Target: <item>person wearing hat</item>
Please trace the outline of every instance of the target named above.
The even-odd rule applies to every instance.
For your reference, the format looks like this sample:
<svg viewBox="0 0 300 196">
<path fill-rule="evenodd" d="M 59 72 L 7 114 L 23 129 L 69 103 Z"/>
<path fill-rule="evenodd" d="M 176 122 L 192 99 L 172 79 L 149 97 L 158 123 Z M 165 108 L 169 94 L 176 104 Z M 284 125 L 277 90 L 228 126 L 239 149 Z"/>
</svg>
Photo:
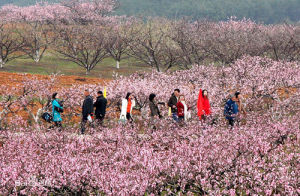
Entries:
<svg viewBox="0 0 300 196">
<path fill-rule="evenodd" d="M 102 91 L 98 91 L 97 96 L 96 102 L 94 103 L 94 107 L 96 108 L 95 112 L 96 120 L 97 121 L 99 125 L 103 125 L 103 121 L 105 117 L 106 112 L 107 100 L 103 95 L 103 92 Z"/>
<path fill-rule="evenodd" d="M 63 107 L 62 102 L 59 101 L 58 97 L 58 93 L 54 93 L 52 96 L 52 111 L 53 121 L 55 125 L 55 126 L 60 128 L 62 127 L 62 123 L 61 123 L 62 121 L 61 114 L 63 111 Z"/>
</svg>

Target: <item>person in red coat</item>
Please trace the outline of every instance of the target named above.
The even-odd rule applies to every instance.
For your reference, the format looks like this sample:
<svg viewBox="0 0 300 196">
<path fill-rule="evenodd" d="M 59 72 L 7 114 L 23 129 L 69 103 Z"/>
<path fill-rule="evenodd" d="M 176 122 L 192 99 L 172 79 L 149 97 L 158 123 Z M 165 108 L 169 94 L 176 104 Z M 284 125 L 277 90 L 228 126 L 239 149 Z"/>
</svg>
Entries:
<svg viewBox="0 0 300 196">
<path fill-rule="evenodd" d="M 179 100 L 177 104 L 177 113 L 179 121 L 180 122 L 187 121 L 190 117 L 189 107 L 187 105 L 185 101 L 185 99 L 184 95 L 180 95 L 179 98 Z"/>
<path fill-rule="evenodd" d="M 204 90 L 200 89 L 199 94 L 197 105 L 198 111 L 198 116 L 200 120 L 205 120 L 207 116 L 211 114 L 211 110 L 209 101 L 208 97 L 208 93 L 207 90 Z"/>
</svg>

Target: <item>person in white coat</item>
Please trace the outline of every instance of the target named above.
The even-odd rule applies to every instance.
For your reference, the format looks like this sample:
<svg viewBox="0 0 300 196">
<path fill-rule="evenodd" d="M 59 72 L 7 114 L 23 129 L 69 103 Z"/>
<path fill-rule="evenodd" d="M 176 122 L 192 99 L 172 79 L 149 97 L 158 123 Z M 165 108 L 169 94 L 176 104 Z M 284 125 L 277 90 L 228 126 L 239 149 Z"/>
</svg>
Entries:
<svg viewBox="0 0 300 196">
<path fill-rule="evenodd" d="M 122 105 L 121 109 L 120 120 L 126 122 L 127 120 L 131 123 L 133 122 L 132 115 L 132 110 L 134 106 L 135 108 L 135 102 L 134 97 L 132 93 L 127 93 L 126 97 L 124 98 L 126 99 L 122 99 Z"/>
</svg>

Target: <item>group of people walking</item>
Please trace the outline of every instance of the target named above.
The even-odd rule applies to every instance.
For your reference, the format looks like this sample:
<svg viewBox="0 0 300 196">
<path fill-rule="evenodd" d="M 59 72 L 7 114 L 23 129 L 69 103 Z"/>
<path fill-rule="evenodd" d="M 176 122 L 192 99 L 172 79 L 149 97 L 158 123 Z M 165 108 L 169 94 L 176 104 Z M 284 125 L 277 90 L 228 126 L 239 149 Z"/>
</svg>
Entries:
<svg viewBox="0 0 300 196">
<path fill-rule="evenodd" d="M 93 127 L 95 124 L 91 122 L 95 121 L 98 126 L 103 126 L 103 121 L 105 117 L 107 104 L 107 99 L 103 95 L 103 91 L 98 91 L 97 98 L 95 102 L 93 102 L 93 98 L 90 94 L 89 90 L 85 90 L 84 95 L 84 99 L 82 107 L 81 133 L 84 134 L 86 125 L 89 121 Z M 175 89 L 170 98 L 167 104 L 169 108 L 169 115 L 171 115 L 173 120 L 178 123 L 183 123 L 187 121 L 192 118 L 191 107 L 187 104 L 185 100 L 185 96 L 181 94 L 179 89 Z M 234 96 L 227 100 L 224 109 L 224 115 L 228 122 L 229 126 L 234 126 L 239 113 L 241 111 L 245 112 L 242 106 L 241 101 L 241 96 L 240 92 L 235 92 Z M 208 95 L 208 91 L 200 89 L 197 104 L 197 115 L 200 121 L 205 121 L 212 113 Z M 128 92 L 126 96 L 122 101 L 121 111 L 120 116 L 120 121 L 125 123 L 126 122 L 133 123 L 132 113 L 133 109 L 136 105 L 136 99 L 132 93 Z M 52 95 L 52 113 L 54 125 L 60 128 L 62 127 L 62 121 L 61 114 L 63 111 L 63 102 L 59 100 L 58 92 Z M 156 101 L 156 95 L 152 93 L 149 96 L 149 106 L 150 110 L 151 124 L 155 124 L 156 120 L 163 118 L 159 109 L 159 105 L 167 105 L 163 102 Z M 155 128 L 155 125 L 152 126 Z"/>
<path fill-rule="evenodd" d="M 103 125 L 103 121 L 105 117 L 107 104 L 107 99 L 103 96 L 103 92 L 98 90 L 97 94 L 97 98 L 95 102 L 93 102 L 93 98 L 90 94 L 89 90 L 85 90 L 84 95 L 84 99 L 82 107 L 82 113 L 81 130 L 81 134 L 84 134 L 86 127 L 86 125 L 89 121 L 94 127 L 94 124 L 92 124 L 94 117 L 95 119 L 96 124 L 101 126 Z M 54 123 L 54 125 L 60 128 L 62 127 L 62 121 L 61 114 L 63 111 L 63 102 L 58 99 L 58 95 L 59 94 L 55 93 L 52 96 L 52 120 Z M 95 109 L 95 114 L 94 111 L 94 107 Z"/>
<path fill-rule="evenodd" d="M 175 122 L 183 122 L 188 120 L 193 117 L 192 116 L 191 111 L 191 107 L 188 106 L 185 100 L 185 96 L 181 94 L 179 89 L 175 89 L 168 102 L 168 105 L 171 109 L 172 117 Z M 197 110 L 198 110 L 197 114 L 200 120 L 205 120 L 207 116 L 211 115 L 211 109 L 208 97 L 208 92 L 209 91 L 200 89 L 197 104 Z"/>
</svg>

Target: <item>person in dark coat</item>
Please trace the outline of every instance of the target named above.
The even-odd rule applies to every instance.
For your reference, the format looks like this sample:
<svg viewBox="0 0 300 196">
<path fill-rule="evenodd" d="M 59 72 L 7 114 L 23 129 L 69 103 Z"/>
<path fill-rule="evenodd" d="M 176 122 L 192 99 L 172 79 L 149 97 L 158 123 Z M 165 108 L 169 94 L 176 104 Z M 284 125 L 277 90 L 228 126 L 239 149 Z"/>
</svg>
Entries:
<svg viewBox="0 0 300 196">
<path fill-rule="evenodd" d="M 165 105 L 165 103 L 163 102 L 156 102 L 155 98 L 156 96 L 156 95 L 152 93 L 151 95 L 150 93 L 149 100 L 149 104 L 151 115 L 151 117 L 157 117 L 162 118 L 161 113 L 160 115 L 160 111 L 158 107 L 159 103 L 161 105 Z"/>
<path fill-rule="evenodd" d="M 226 102 L 224 110 L 224 114 L 226 119 L 227 119 L 230 126 L 233 127 L 234 125 L 239 112 L 238 102 L 240 98 L 240 92 L 236 92 L 233 97 Z"/>
<path fill-rule="evenodd" d="M 172 117 L 177 123 L 178 121 L 177 111 L 177 107 L 178 99 L 180 94 L 180 90 L 179 89 L 175 89 L 174 92 L 170 98 L 168 102 L 168 106 L 171 107 Z"/>
<path fill-rule="evenodd" d="M 150 120 L 150 124 L 152 125 L 153 129 L 156 129 L 156 124 L 157 120 L 162 118 L 162 116 L 159 109 L 158 104 L 163 105 L 165 105 L 165 103 L 161 102 L 156 102 L 155 97 L 157 96 L 153 93 L 149 95 L 149 102 L 150 114 L 151 112 L 150 117 L 151 117 Z"/>
<path fill-rule="evenodd" d="M 88 120 L 88 118 L 91 118 L 93 114 L 93 110 L 94 108 L 93 103 L 93 99 L 88 90 L 85 90 L 84 94 L 85 98 L 85 99 L 82 106 L 82 116 L 81 129 L 81 133 L 84 134 L 85 128 L 85 126 Z"/>
<path fill-rule="evenodd" d="M 103 93 L 102 91 L 98 91 L 97 95 L 98 95 L 96 102 L 94 103 L 94 107 L 96 108 L 95 112 L 96 120 L 98 121 L 99 125 L 103 125 L 103 121 L 105 117 L 106 112 L 107 100 L 108 99 L 104 98 Z"/>
</svg>

